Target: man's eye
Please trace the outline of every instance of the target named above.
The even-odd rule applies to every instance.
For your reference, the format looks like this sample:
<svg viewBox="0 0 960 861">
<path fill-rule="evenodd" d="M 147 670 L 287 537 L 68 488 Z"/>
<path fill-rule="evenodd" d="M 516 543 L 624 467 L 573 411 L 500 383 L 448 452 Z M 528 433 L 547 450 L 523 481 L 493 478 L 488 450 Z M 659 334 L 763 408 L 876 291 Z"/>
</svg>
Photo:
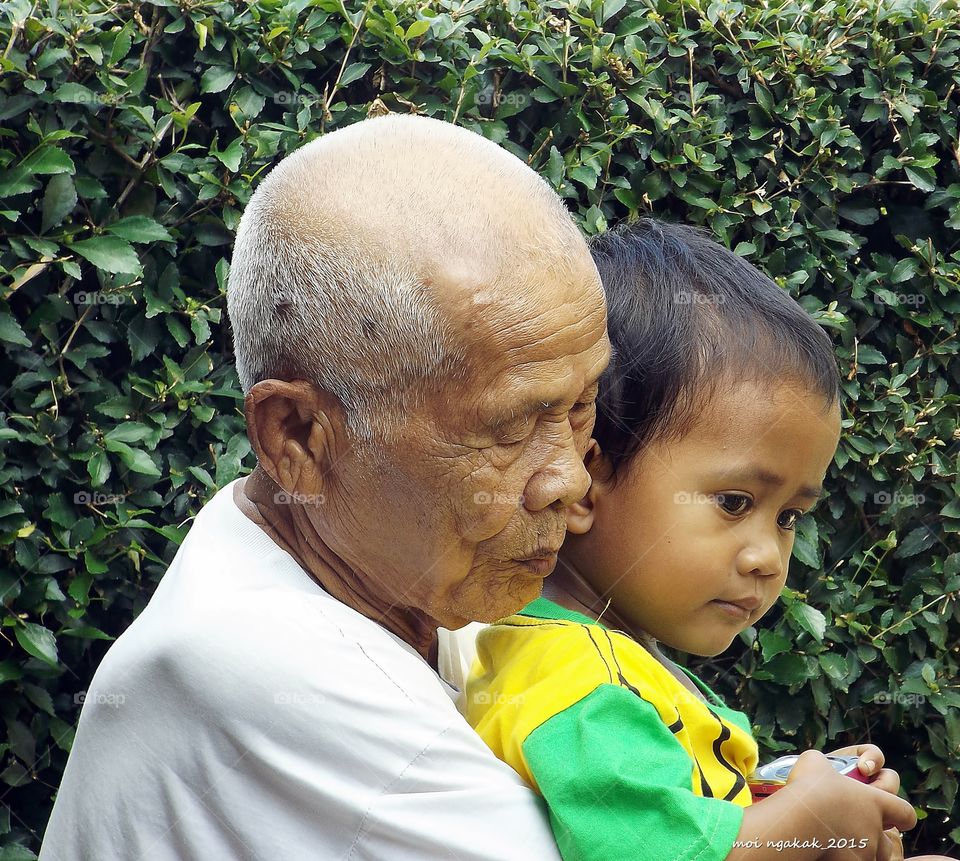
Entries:
<svg viewBox="0 0 960 861">
<path fill-rule="evenodd" d="M 751 500 L 748 496 L 741 494 L 728 494 L 715 494 L 715 500 L 722 509 L 729 514 L 734 515 L 742 515 L 750 508 Z"/>
<path fill-rule="evenodd" d="M 511 428 L 505 428 L 502 432 L 498 434 L 498 444 L 502 447 L 511 447 L 519 445 L 527 440 L 530 436 L 532 430 L 529 426 L 518 427 L 515 425 Z"/>
<path fill-rule="evenodd" d="M 802 511 L 794 509 L 795 510 L 788 510 L 781 513 L 778 518 L 778 526 L 783 529 L 790 530 L 794 530 L 797 520 L 804 515 Z"/>
</svg>

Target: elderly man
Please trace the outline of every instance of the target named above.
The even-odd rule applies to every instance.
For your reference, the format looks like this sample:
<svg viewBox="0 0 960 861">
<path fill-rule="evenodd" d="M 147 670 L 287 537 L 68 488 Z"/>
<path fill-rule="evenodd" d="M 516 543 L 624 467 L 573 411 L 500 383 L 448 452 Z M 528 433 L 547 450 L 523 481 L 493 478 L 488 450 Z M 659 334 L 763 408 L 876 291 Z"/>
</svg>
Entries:
<svg viewBox="0 0 960 861">
<path fill-rule="evenodd" d="M 590 480 L 581 463 L 593 425 L 596 383 L 609 355 L 602 288 L 586 246 L 558 197 L 523 163 L 488 141 L 463 129 L 423 118 L 390 116 L 363 122 L 316 140 L 282 161 L 252 196 L 238 231 L 228 297 L 248 430 L 259 464 L 250 476 L 223 489 L 203 508 L 148 607 L 110 649 L 92 683 L 41 854 L 43 861 L 134 859 L 381 859 L 387 861 L 558 859 L 538 798 L 470 730 L 453 705 L 454 691 L 437 676 L 437 630 L 507 616 L 538 595 L 564 536 L 566 507 L 583 497 Z"/>
</svg>

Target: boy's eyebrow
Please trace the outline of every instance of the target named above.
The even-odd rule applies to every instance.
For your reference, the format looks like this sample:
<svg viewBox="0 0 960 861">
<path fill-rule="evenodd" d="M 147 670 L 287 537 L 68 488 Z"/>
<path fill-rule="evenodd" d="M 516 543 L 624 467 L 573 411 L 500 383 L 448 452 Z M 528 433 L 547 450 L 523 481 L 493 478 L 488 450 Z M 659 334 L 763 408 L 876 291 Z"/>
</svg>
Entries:
<svg viewBox="0 0 960 861">
<path fill-rule="evenodd" d="M 783 477 L 762 467 L 752 467 L 739 471 L 725 471 L 714 476 L 718 480 L 734 480 L 753 481 L 776 488 L 782 487 L 786 482 Z M 819 498 L 822 492 L 822 485 L 801 485 L 796 495 L 801 498 L 815 500 Z"/>
</svg>

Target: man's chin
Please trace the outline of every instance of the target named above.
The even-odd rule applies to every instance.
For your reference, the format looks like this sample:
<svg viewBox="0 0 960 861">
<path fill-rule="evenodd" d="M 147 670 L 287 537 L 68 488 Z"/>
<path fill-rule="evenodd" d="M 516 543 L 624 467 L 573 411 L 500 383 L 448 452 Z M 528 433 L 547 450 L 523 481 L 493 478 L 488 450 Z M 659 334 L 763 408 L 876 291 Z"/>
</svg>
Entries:
<svg viewBox="0 0 960 861">
<path fill-rule="evenodd" d="M 542 596 L 544 577 L 534 573 L 523 571 L 515 576 L 511 581 L 511 594 L 509 600 L 505 600 L 499 610 L 498 614 L 488 621 L 494 621 L 518 613 L 531 602 Z"/>
<path fill-rule="evenodd" d="M 515 614 L 541 595 L 544 578 L 531 572 L 525 570 L 517 572 L 507 583 L 501 585 L 509 593 L 495 602 L 489 592 L 482 606 L 477 606 L 467 618 L 464 614 L 468 608 L 458 607 L 456 614 L 457 619 L 456 628 L 444 622 L 444 627 L 454 630 L 472 622 L 491 623 Z"/>
</svg>

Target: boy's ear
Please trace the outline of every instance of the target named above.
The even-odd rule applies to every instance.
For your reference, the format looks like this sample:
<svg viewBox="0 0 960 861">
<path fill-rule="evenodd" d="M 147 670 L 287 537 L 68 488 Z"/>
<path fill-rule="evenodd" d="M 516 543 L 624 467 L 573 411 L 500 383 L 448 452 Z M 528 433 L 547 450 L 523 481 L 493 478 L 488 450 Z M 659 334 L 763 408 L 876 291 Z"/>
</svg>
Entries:
<svg viewBox="0 0 960 861">
<path fill-rule="evenodd" d="M 580 501 L 569 507 L 567 514 L 567 532 L 574 534 L 586 534 L 593 526 L 597 498 L 609 489 L 613 476 L 613 469 L 608 458 L 603 452 L 595 439 L 590 439 L 590 445 L 584 457 L 584 464 L 592 479 L 591 485 L 587 493 Z"/>
</svg>

